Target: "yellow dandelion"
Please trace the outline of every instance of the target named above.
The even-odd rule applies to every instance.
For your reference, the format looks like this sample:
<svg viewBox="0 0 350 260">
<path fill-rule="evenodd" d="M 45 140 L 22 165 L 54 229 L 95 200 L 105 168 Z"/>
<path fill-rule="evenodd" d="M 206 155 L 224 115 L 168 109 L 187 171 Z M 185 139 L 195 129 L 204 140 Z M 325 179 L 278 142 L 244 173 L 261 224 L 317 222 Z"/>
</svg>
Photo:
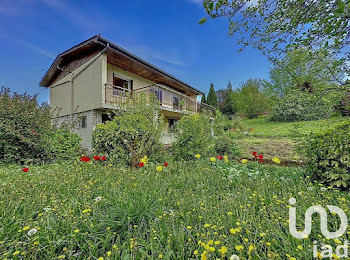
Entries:
<svg viewBox="0 0 350 260">
<path fill-rule="evenodd" d="M 242 158 L 241 163 L 245 164 L 249 162 L 248 161 L 247 159 L 243 159 Z"/>
<path fill-rule="evenodd" d="M 57 258 L 61 259 L 65 259 L 65 255 L 59 255 L 59 257 Z"/>
<path fill-rule="evenodd" d="M 19 252 L 18 250 L 14 252 L 13 255 L 14 256 L 18 255 L 19 253 L 20 255 L 20 250 Z"/>
<path fill-rule="evenodd" d="M 239 251 L 243 249 L 244 247 L 241 245 L 236 245 L 235 248 L 238 252 Z"/>
<path fill-rule="evenodd" d="M 25 226 L 25 228 L 24 226 L 22 230 L 25 231 L 30 229 L 30 227 L 29 226 Z"/>
<path fill-rule="evenodd" d="M 225 255 L 227 253 L 228 249 L 224 246 L 223 246 L 219 249 L 219 253 L 223 255 Z"/>
<path fill-rule="evenodd" d="M 195 156 L 198 160 L 201 156 L 200 154 L 196 154 Z"/>
<path fill-rule="evenodd" d="M 211 162 L 215 162 L 216 160 L 216 158 L 215 157 L 211 157 L 210 160 Z"/>
<path fill-rule="evenodd" d="M 198 250 L 196 250 L 192 253 L 195 255 L 199 254 L 198 253 Z"/>
<path fill-rule="evenodd" d="M 112 252 L 110 251 L 108 251 L 107 254 L 107 256 L 111 256 Z"/>
<path fill-rule="evenodd" d="M 160 258 L 163 258 L 163 256 L 164 255 L 160 254 L 159 253 L 158 258 L 162 259 Z"/>
<path fill-rule="evenodd" d="M 157 166 L 156 169 L 158 172 L 161 172 L 163 168 L 162 166 Z"/>
</svg>

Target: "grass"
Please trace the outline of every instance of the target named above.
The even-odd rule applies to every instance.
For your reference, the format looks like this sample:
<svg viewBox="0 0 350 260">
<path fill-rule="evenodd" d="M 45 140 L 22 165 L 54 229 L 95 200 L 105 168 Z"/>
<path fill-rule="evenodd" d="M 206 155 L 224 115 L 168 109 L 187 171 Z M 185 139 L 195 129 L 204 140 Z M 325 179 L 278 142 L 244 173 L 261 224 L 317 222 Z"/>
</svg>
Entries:
<svg viewBox="0 0 350 260">
<path fill-rule="evenodd" d="M 251 152 L 254 151 L 264 154 L 265 158 L 270 159 L 276 156 L 283 160 L 293 161 L 301 159 L 295 151 L 295 141 L 293 140 L 293 136 L 296 131 L 301 135 L 305 135 L 320 130 L 349 119 L 342 117 L 334 117 L 327 119 L 314 121 L 296 122 L 272 122 L 268 120 L 268 116 L 261 116 L 255 119 L 244 119 L 242 122 L 247 130 L 243 132 L 233 133 L 231 134 L 236 140 L 236 142 L 242 151 L 242 156 L 248 158 L 252 157 Z"/>
<path fill-rule="evenodd" d="M 202 259 L 226 259 L 235 253 L 243 259 L 284 259 L 294 257 L 298 259 L 311 259 L 313 240 L 335 245 L 334 241 L 325 241 L 316 225 L 308 238 L 303 240 L 294 239 L 289 233 L 288 224 L 288 199 L 294 196 L 297 200 L 298 222 L 303 223 L 301 212 L 305 212 L 306 208 L 314 204 L 335 205 L 347 211 L 350 205 L 350 194 L 332 190 L 321 191 L 320 186 L 311 184 L 308 178 L 303 175 L 303 169 L 272 166 L 261 166 L 254 163 L 238 164 L 232 161 L 228 163 L 217 161 L 213 165 L 207 157 L 193 162 L 169 162 L 169 166 L 158 173 L 152 163 L 138 170 L 123 169 L 106 164 L 76 162 L 72 165 L 52 165 L 34 166 L 26 173 L 21 172 L 21 167 L 14 165 L 0 167 L 0 259 L 6 259 L 99 259 L 200 259 L 203 254 Z M 38 230 L 34 235 L 29 236 L 28 231 L 34 228 Z M 331 226 L 336 227 L 336 219 L 330 218 Z"/>
</svg>

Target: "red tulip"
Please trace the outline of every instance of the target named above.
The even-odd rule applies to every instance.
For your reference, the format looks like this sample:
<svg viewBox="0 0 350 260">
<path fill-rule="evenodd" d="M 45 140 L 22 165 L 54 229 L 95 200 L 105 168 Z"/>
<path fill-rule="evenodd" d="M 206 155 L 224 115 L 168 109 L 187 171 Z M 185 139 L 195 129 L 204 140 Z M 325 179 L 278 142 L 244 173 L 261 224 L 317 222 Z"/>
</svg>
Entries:
<svg viewBox="0 0 350 260">
<path fill-rule="evenodd" d="M 263 162 L 265 160 L 263 159 L 259 159 L 259 162 Z"/>
<path fill-rule="evenodd" d="M 95 156 L 92 158 L 96 161 L 99 161 L 100 159 L 100 157 L 99 156 Z"/>
<path fill-rule="evenodd" d="M 263 159 L 263 155 L 261 154 L 258 156 L 256 156 L 260 159 Z"/>
<path fill-rule="evenodd" d="M 101 161 L 104 161 L 108 158 L 106 156 L 102 156 L 101 159 Z"/>
<path fill-rule="evenodd" d="M 168 165 L 168 163 L 166 161 L 164 164 L 164 167 L 167 167 Z"/>
<path fill-rule="evenodd" d="M 87 162 L 91 161 L 90 160 L 90 158 L 86 156 L 82 156 L 84 157 L 81 157 L 80 161 Z"/>
<path fill-rule="evenodd" d="M 28 172 L 30 170 L 28 169 L 30 168 L 26 167 L 21 170 L 24 172 Z"/>
<path fill-rule="evenodd" d="M 252 152 L 252 154 L 253 154 L 256 159 L 257 157 L 257 152 Z"/>
<path fill-rule="evenodd" d="M 224 158 L 220 155 L 218 155 L 217 158 L 218 160 L 222 160 Z"/>
<path fill-rule="evenodd" d="M 145 164 L 142 162 L 140 162 L 139 165 L 139 167 L 144 167 Z"/>
</svg>

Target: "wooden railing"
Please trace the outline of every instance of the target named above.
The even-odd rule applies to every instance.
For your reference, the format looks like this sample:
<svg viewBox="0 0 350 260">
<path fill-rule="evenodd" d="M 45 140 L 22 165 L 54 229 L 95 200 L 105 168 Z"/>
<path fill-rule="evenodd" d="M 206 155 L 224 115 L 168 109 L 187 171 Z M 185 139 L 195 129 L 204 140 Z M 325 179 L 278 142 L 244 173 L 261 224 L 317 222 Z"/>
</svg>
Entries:
<svg viewBox="0 0 350 260">
<path fill-rule="evenodd" d="M 111 85 L 112 84 L 106 84 L 105 91 L 106 104 L 112 104 L 119 105 L 124 103 L 127 98 L 136 98 L 142 95 L 146 97 L 148 101 L 153 94 L 158 100 L 162 110 L 168 110 L 183 113 L 197 113 L 204 112 L 208 113 L 213 116 L 215 113 L 215 108 L 206 104 L 199 102 L 192 98 L 180 92 L 166 86 L 158 84 L 153 85 L 138 89 L 133 91 L 119 87 Z"/>
</svg>

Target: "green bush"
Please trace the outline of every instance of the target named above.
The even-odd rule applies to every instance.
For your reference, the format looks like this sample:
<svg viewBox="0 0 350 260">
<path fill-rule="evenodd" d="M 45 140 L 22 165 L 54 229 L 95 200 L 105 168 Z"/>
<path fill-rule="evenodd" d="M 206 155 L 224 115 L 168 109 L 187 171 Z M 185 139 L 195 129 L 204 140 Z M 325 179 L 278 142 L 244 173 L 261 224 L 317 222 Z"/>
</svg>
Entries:
<svg viewBox="0 0 350 260">
<path fill-rule="evenodd" d="M 51 124 L 51 120 L 52 114 L 48 105 L 44 104 L 39 105 L 37 102 L 37 96 L 31 96 L 24 94 L 11 93 L 9 89 L 3 87 L 0 92 L 0 160 L 3 162 L 15 162 L 24 163 L 49 161 L 66 158 L 67 154 L 71 157 L 78 154 L 77 152 L 80 148 L 80 142 L 76 134 L 69 133 L 70 131 L 61 129 Z"/>
<path fill-rule="evenodd" d="M 142 157 L 147 156 L 152 159 L 157 160 L 162 152 L 162 145 L 160 141 L 161 133 L 163 126 L 161 122 L 163 122 L 162 118 L 158 115 L 159 113 L 157 104 L 150 104 L 146 105 L 146 103 L 136 101 L 126 106 L 125 110 L 119 112 L 112 121 L 97 126 L 93 133 L 93 148 L 96 153 L 108 155 L 109 160 L 117 164 L 128 165 L 136 167 Z"/>
<path fill-rule="evenodd" d="M 276 106 L 274 108 L 270 120 L 272 121 L 285 122 L 304 121 L 317 120 L 326 118 L 330 116 L 334 110 L 332 105 L 327 102 L 323 100 L 317 95 L 310 93 L 306 92 L 302 92 L 297 90 L 298 91 L 292 91 L 284 97 L 278 101 Z"/>
<path fill-rule="evenodd" d="M 226 134 L 224 135 L 222 135 L 214 139 L 214 149 L 216 154 L 219 155 L 237 156 L 241 154 L 240 153 L 238 146 L 237 146 L 232 138 Z"/>
<path fill-rule="evenodd" d="M 303 156 L 306 166 L 307 172 L 313 180 L 316 180 L 328 185 L 349 189 L 350 185 L 350 120 L 336 125 L 326 130 L 311 134 L 305 138 L 299 146 L 299 150 Z"/>
<path fill-rule="evenodd" d="M 176 141 L 171 145 L 170 151 L 173 155 L 176 160 L 182 159 L 187 160 L 195 159 L 194 155 L 196 154 L 207 155 L 209 151 L 208 148 L 210 143 L 211 137 L 211 125 L 210 120 L 207 116 L 200 114 L 196 114 L 192 115 L 187 115 L 177 122 L 176 129 Z"/>
<path fill-rule="evenodd" d="M 44 143 L 46 144 L 46 156 L 45 160 L 52 162 L 58 161 L 63 162 L 71 162 L 75 160 L 80 155 L 82 151 L 81 146 L 81 138 L 75 133 L 73 133 L 67 128 L 63 126 L 59 128 L 54 127 L 49 131 L 43 134 Z"/>
</svg>

